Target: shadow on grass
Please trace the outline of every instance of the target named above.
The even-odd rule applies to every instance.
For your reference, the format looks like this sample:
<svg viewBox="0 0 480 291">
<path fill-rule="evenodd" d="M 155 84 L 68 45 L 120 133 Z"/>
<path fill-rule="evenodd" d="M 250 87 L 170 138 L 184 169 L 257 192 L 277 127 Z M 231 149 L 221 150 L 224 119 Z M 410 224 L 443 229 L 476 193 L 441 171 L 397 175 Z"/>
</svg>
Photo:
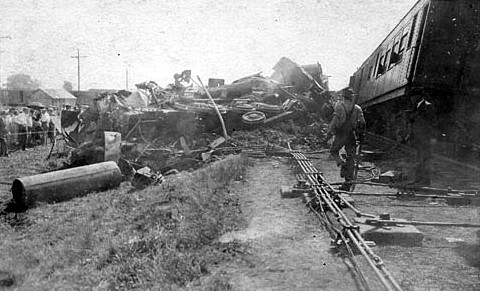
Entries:
<svg viewBox="0 0 480 291">
<path fill-rule="evenodd" d="M 473 267 L 478 268 L 480 269 L 480 243 L 471 244 L 465 243 L 461 243 L 456 247 L 454 248 L 455 252 L 461 256 L 466 260 L 467 264 Z M 479 229 L 476 233 L 478 239 L 479 237 L 480 239 L 480 231 Z"/>
<path fill-rule="evenodd" d="M 0 288 L 11 287 L 16 283 L 16 276 L 11 273 L 6 271 L 0 270 Z"/>
<path fill-rule="evenodd" d="M 27 227 L 31 224 L 27 217 L 25 213 L 27 207 L 20 205 L 16 204 L 13 199 L 8 201 L 3 209 L 0 208 L 0 219 L 5 221 L 10 227 L 17 229 Z"/>
</svg>

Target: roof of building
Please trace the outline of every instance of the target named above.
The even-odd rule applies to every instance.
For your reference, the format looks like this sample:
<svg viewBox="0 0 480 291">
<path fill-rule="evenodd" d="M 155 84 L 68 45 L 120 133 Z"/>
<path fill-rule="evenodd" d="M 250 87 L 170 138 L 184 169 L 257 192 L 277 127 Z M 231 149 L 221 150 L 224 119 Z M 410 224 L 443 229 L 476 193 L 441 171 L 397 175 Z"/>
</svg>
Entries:
<svg viewBox="0 0 480 291">
<path fill-rule="evenodd" d="M 75 99 L 76 101 L 76 97 L 67 91 L 63 89 L 49 89 L 41 88 L 36 91 L 41 91 L 43 92 L 54 99 Z"/>
<path fill-rule="evenodd" d="M 115 93 L 119 91 L 119 89 L 89 89 L 88 92 L 101 93 L 105 93 L 103 92 L 110 93 Z"/>
</svg>

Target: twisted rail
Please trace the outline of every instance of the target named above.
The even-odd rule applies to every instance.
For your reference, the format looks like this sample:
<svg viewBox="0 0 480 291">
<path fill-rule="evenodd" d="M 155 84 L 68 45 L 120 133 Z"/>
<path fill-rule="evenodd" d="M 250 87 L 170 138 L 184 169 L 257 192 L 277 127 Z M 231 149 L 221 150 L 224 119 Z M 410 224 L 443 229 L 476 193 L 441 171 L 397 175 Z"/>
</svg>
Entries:
<svg viewBox="0 0 480 291">
<path fill-rule="evenodd" d="M 333 188 L 313 165 L 309 159 L 302 153 L 290 150 L 290 152 L 308 181 L 313 192 L 313 196 L 308 205 L 313 212 L 324 222 L 331 232 L 337 234 L 336 242 L 345 245 L 349 251 L 354 263 L 353 256 L 349 244 L 353 244 L 365 259 L 374 272 L 378 279 L 387 290 L 401 291 L 402 289 L 387 269 L 380 257 L 376 255 L 361 236 L 357 225 L 354 225 L 342 210 L 340 204 L 342 204 L 351 209 L 355 212 L 357 216 L 375 217 L 374 215 L 366 214 L 361 212 L 356 209 L 342 196 L 337 194 Z M 331 222 L 326 213 L 326 211 L 332 212 L 338 222 L 341 226 L 342 230 L 336 229 Z M 358 267 L 355 262 L 354 265 L 357 271 L 362 279 L 365 286 L 368 290 L 370 289 L 362 271 Z"/>
</svg>

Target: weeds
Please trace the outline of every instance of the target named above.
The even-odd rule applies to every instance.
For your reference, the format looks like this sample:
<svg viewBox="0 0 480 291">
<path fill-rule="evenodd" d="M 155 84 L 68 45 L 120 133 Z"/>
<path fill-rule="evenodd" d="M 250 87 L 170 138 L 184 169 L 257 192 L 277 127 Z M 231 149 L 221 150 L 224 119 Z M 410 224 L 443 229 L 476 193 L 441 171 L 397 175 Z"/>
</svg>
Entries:
<svg viewBox="0 0 480 291">
<path fill-rule="evenodd" d="M 230 183 L 243 177 L 247 164 L 247 159 L 241 156 L 229 156 L 200 170 L 189 173 L 181 173 L 168 179 L 162 184 L 131 193 L 129 186 L 123 185 L 118 189 L 101 193 L 93 193 L 88 196 L 53 205 L 45 205 L 29 210 L 25 214 L 31 223 L 28 228 L 8 232 L 8 236 L 0 245 L 0 269 L 15 280 L 15 286 L 20 290 L 70 289 L 74 286 L 114 290 L 137 289 L 152 289 L 165 290 L 183 288 L 209 273 L 209 266 L 224 255 L 224 248 L 214 242 L 220 235 L 232 229 L 240 220 L 237 199 L 227 190 Z M 225 276 L 215 276 L 203 286 L 209 290 L 221 290 L 228 289 Z M 17 261 L 20 255 L 31 252 L 40 261 L 36 263 Z M 4 284 L 8 285 L 11 281 L 7 278 Z"/>
</svg>

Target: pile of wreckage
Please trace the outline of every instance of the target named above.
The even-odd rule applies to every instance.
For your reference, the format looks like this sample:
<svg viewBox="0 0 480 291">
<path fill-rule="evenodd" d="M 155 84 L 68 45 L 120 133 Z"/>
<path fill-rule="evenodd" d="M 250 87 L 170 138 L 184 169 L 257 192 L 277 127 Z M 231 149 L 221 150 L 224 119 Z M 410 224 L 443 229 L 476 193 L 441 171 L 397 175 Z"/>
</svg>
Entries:
<svg viewBox="0 0 480 291">
<path fill-rule="evenodd" d="M 163 176 L 176 171 L 190 169 L 209 161 L 218 153 L 241 151 L 243 145 L 229 137 L 231 133 L 275 125 L 285 121 L 304 118 L 308 112 L 319 112 L 323 103 L 330 99 L 327 81 L 319 64 L 301 66 L 286 58 L 282 58 L 275 66 L 273 75 L 267 78 L 260 73 L 245 77 L 225 85 L 223 79 L 209 79 L 208 86 L 204 86 L 200 78 L 194 81 L 189 70 L 174 75 L 175 82 L 163 88 L 152 81 L 135 85 L 138 90 L 132 91 L 121 90 L 115 93 L 101 93 L 96 97 L 92 106 L 82 108 L 81 112 L 71 111 L 62 112 L 62 133 L 67 145 L 72 149 L 67 167 L 75 167 L 110 161 L 116 161 L 123 175 L 132 179 L 132 185 L 139 186 L 161 182 Z"/>
</svg>

